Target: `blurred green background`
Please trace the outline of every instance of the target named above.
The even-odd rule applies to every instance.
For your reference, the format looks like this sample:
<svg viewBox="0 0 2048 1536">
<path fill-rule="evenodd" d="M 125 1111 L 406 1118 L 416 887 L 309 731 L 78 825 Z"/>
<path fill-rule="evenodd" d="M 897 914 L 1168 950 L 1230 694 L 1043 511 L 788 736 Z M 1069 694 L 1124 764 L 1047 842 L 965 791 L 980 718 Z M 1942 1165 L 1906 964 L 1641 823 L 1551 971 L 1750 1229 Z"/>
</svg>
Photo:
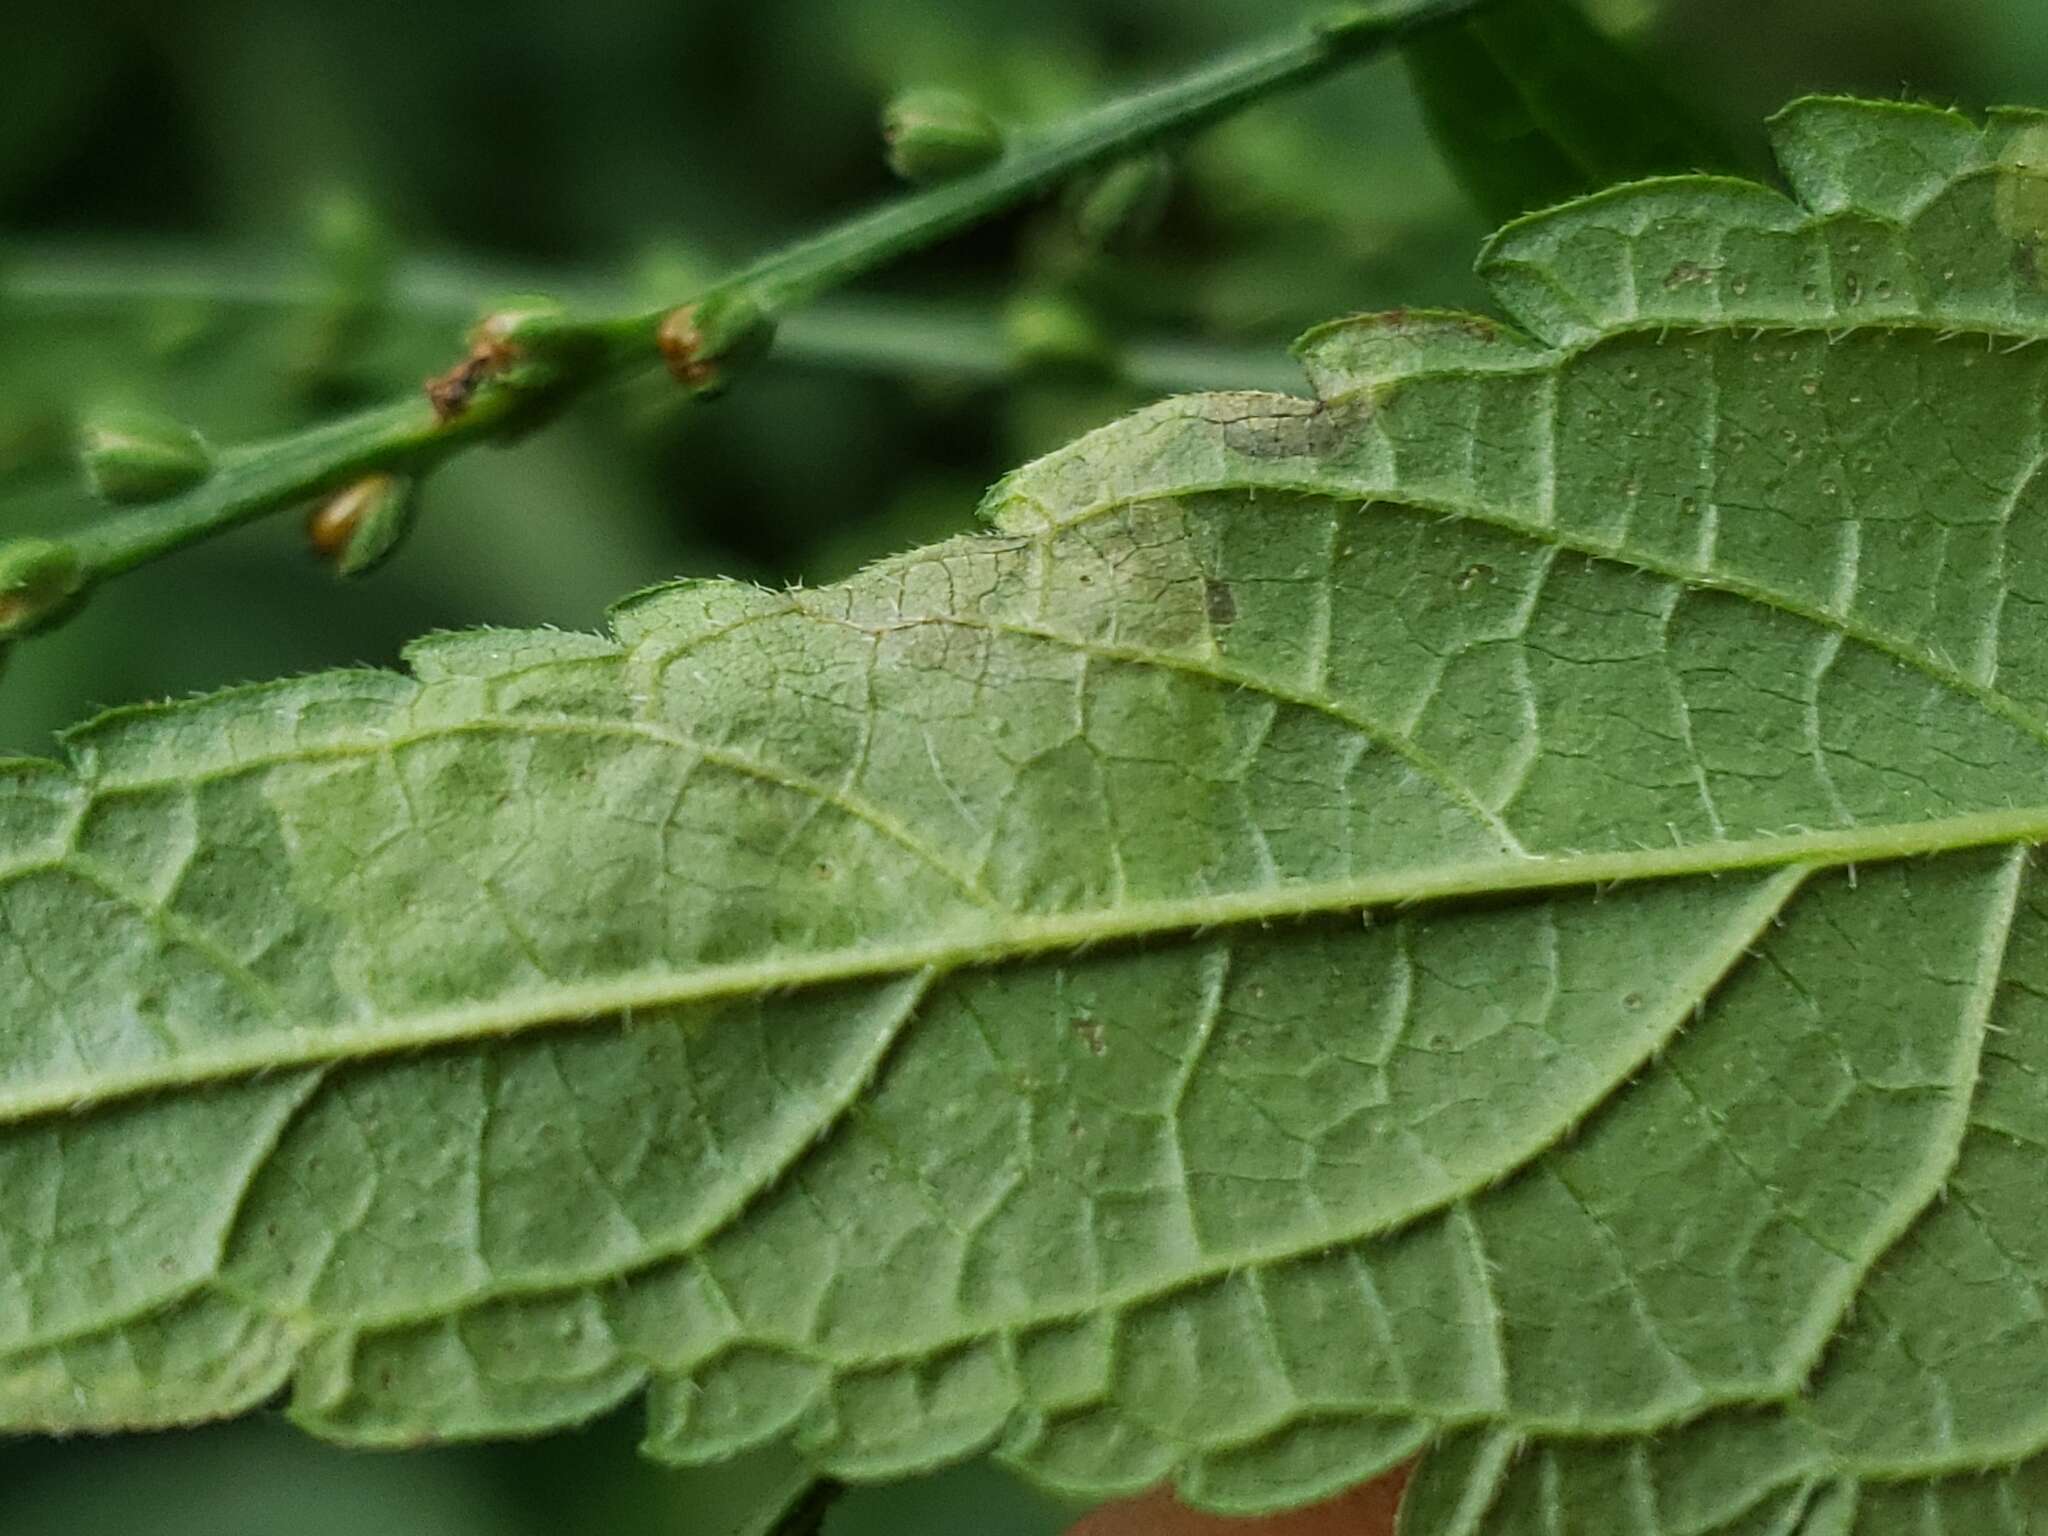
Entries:
<svg viewBox="0 0 2048 1536">
<path fill-rule="evenodd" d="M 801 6 L 664 3 L 139 3 L 8 1 L 0 30 L 0 534 L 66 527 L 93 515 L 66 455 L 74 411 L 108 397 L 162 406 L 229 443 L 390 395 L 453 359 L 467 316 L 493 294 L 528 289 L 650 301 L 890 191 L 874 128 L 881 102 L 899 85 L 957 85 L 1017 119 L 1046 118 L 1316 10 L 1283 0 L 816 0 Z M 1284 343 L 1308 324 L 1351 309 L 1482 302 L 1468 265 L 1489 221 L 1433 146 L 1409 73 L 1389 59 L 1263 105 L 1185 148 L 1162 223 L 1145 239 L 1096 251 L 1050 201 L 882 276 L 714 406 L 689 407 L 659 378 L 609 391 L 526 443 L 464 455 L 431 481 L 424 526 L 396 562 L 365 583 L 341 587 L 306 554 L 297 518 L 279 517 L 111 584 L 69 628 L 19 647 L 0 678 L 0 751 L 49 752 L 53 732 L 106 706 L 331 665 L 388 664 L 408 636 L 472 624 L 595 626 L 612 597 L 677 573 L 823 581 L 873 556 L 968 527 L 979 491 L 1005 469 L 1170 387 L 1272 386 L 1290 378 Z M 548 1442 L 379 1456 L 320 1448 L 269 1415 L 203 1431 L 109 1441 L 0 1444 L 0 1533 L 130 1532 L 723 1532 L 792 1469 L 770 1457 L 720 1474 L 659 1472 L 635 1460 L 632 1413 Z M 1789 96 L 1814 89 L 1954 102 L 2048 104 L 2048 34 L 2040 0 L 1586 0 L 1588 14 L 1650 67 L 1737 164 L 1762 168 L 1760 120 Z M 1071 1513 L 984 1465 L 843 1500 L 827 1531 L 1052 1532 Z M 1136 380 L 1059 354 L 1047 308 L 1144 361 Z M 926 360 L 855 366 L 823 356 L 858 330 Z M 381 228 L 395 262 L 382 286 L 364 280 L 366 245 L 338 237 Z"/>
</svg>

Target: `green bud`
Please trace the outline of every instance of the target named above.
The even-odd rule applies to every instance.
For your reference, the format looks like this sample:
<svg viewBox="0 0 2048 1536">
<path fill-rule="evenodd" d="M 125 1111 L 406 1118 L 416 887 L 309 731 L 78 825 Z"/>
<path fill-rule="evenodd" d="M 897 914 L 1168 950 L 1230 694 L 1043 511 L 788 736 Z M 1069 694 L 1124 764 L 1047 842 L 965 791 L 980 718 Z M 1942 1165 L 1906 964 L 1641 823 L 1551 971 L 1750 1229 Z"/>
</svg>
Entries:
<svg viewBox="0 0 2048 1536">
<path fill-rule="evenodd" d="M 118 503 L 148 502 L 171 497 L 205 480 L 214 468 L 212 452 L 197 432 L 185 425 L 149 412 L 123 409 L 99 412 L 86 420 L 81 431 L 81 456 L 89 486 L 101 498 Z"/>
<path fill-rule="evenodd" d="M 1113 347 L 1092 316 L 1074 302 L 1054 294 L 1023 295 L 1009 304 L 1004 314 L 1004 329 L 1014 354 L 1023 366 L 1095 372 L 1107 371 L 1112 367 Z"/>
<path fill-rule="evenodd" d="M 338 576 L 346 579 L 363 576 L 385 562 L 397 549 L 413 526 L 417 510 L 417 482 L 409 477 L 380 473 L 364 476 L 317 505 L 308 517 L 307 536 L 316 553 L 333 564 Z"/>
<path fill-rule="evenodd" d="M 40 538 L 19 538 L 0 545 L 0 641 L 16 638 L 59 621 L 74 609 L 81 597 L 84 584 L 81 562 L 71 546 Z"/>
<path fill-rule="evenodd" d="M 774 317 L 744 289 L 712 293 L 697 302 L 674 310 L 663 319 L 656 337 L 671 374 L 698 396 L 714 396 L 726 387 L 734 373 L 759 359 L 771 347 L 775 329 Z"/>
<path fill-rule="evenodd" d="M 944 90 L 917 90 L 900 95 L 886 107 L 881 123 L 890 168 L 905 181 L 923 183 L 950 179 L 985 166 L 1003 154 L 1005 136 L 999 123 L 966 95 Z"/>
<path fill-rule="evenodd" d="M 1075 183 L 1067 198 L 1067 210 L 1077 233 L 1086 244 L 1100 250 L 1142 240 L 1156 228 L 1171 196 L 1173 165 L 1165 153 L 1155 151 L 1118 163 L 1094 177 Z"/>
</svg>

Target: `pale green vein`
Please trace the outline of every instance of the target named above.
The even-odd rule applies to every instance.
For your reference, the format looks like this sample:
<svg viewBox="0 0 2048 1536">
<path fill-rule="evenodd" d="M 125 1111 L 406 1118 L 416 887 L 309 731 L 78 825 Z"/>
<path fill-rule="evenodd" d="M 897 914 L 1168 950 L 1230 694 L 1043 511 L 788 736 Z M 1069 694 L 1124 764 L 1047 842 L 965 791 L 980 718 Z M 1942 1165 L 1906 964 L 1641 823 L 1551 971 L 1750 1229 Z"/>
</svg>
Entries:
<svg viewBox="0 0 2048 1536">
<path fill-rule="evenodd" d="M 875 630 L 902 631 L 933 625 L 1044 642 L 1088 657 L 1186 675 L 1229 689 L 1239 690 L 1321 716 L 1363 735 L 1370 746 L 1384 746 L 1447 794 L 1499 841 L 1507 853 L 1526 855 L 1528 850 L 1496 811 L 1486 805 L 1471 788 L 1402 731 L 1335 701 L 1229 665 L 1122 643 L 1103 641 L 1030 625 L 1010 624 L 963 613 L 921 615 L 879 624 L 862 624 L 807 607 L 806 614 L 868 632 Z"/>
<path fill-rule="evenodd" d="M 430 1045 L 482 1041 L 639 1009 L 738 997 L 932 968 L 940 972 L 1242 923 L 1262 923 L 1461 898 L 1791 866 L 1829 868 L 2004 844 L 2048 842 L 2048 805 L 1907 823 L 1876 824 L 1709 844 L 1461 861 L 1425 868 L 1192 897 L 1133 902 L 1114 910 L 1007 916 L 997 921 L 961 924 L 944 936 L 688 968 L 648 970 L 603 981 L 528 989 L 517 996 L 437 1009 L 369 1025 L 305 1026 L 286 1034 L 190 1052 L 153 1068 L 98 1072 L 0 1093 L 0 1125 L 105 1102 L 299 1065 L 402 1053 Z"/>
<path fill-rule="evenodd" d="M 1818 1301 L 1805 1339 L 1793 1341 L 1798 1352 L 1786 1369 L 1780 1390 L 1788 1396 L 1801 1390 L 1820 1367 L 1829 1344 L 1872 1271 L 1944 1193 L 1961 1160 L 1972 1120 L 1973 1091 L 1949 1096 L 1941 1122 L 1927 1139 L 1924 1163 L 1892 1193 L 1887 1220 L 1875 1232 L 1868 1259 L 1845 1270 Z M 1963 1010 L 1972 1025 L 1962 1039 L 1956 1077 L 1975 1085 L 1981 1082 L 1981 1062 L 2017 916 L 2025 893 L 2030 862 L 2029 850 L 2018 846 L 2007 855 L 1996 888 L 1996 903 L 1987 916 L 1978 950 L 1978 966 Z M 1715 1125 L 1716 1138 L 1754 1186 L 1766 1192 L 1774 1190 L 1767 1177 L 1753 1169 Z M 1706 1101 L 1675 1062 L 1666 1061 L 1665 1069 L 1676 1086 L 1704 1111 Z M 1819 1246 L 1846 1261 L 1850 1258 L 1827 1244 L 1773 1196 L 1778 1213 Z"/>
<path fill-rule="evenodd" d="M 125 886 L 99 864 L 73 851 L 64 859 L 63 872 L 98 891 L 110 901 L 131 911 L 163 943 L 181 946 L 200 958 L 262 1014 L 274 1020 L 283 1018 L 286 1009 L 274 989 L 220 945 L 211 932 Z"/>
<path fill-rule="evenodd" d="M 1262 480 L 1258 488 L 1326 499 L 1365 499 L 1372 504 L 1461 520 L 1521 536 L 1531 544 L 1616 565 L 1677 583 L 1691 591 L 1713 591 L 1739 597 L 1862 644 L 1977 704 L 2048 747 L 2048 720 L 2010 697 L 1886 632 L 1747 578 L 1725 572 L 1689 568 L 1616 543 L 1577 537 L 1478 503 L 1405 493 L 1395 488 L 1303 479 L 1284 482 Z M 1061 532 L 1085 522 L 1121 516 L 1146 499 L 1241 492 L 1241 482 L 1226 480 L 1155 484 L 1061 515 Z"/>
<path fill-rule="evenodd" d="M 998 910 L 1000 903 L 970 873 L 950 863 L 895 816 L 869 800 L 728 748 L 707 743 L 647 721 L 625 721 L 539 714 L 514 718 L 483 716 L 412 732 L 266 754 L 251 754 L 212 769 L 178 775 L 125 777 L 85 785 L 94 796 L 145 794 L 161 789 L 235 780 L 276 768 L 394 756 L 410 749 L 453 738 L 499 734 L 518 736 L 556 735 L 641 741 L 686 753 L 727 771 L 781 788 L 831 807 L 880 834 L 941 876 L 977 906 Z M 51 865 L 36 863 L 10 868 L 0 866 L 0 883 Z"/>
<path fill-rule="evenodd" d="M 0 1378 L 4 1378 L 7 1361 L 111 1335 L 128 1326 L 141 1323 L 209 1293 L 227 1294 L 218 1278 L 235 1230 L 257 1177 L 303 1111 L 316 1101 L 316 1091 L 326 1078 L 323 1070 L 302 1073 L 278 1102 L 267 1109 L 268 1116 L 231 1193 L 227 1213 L 217 1224 L 208 1272 L 195 1274 L 168 1293 L 156 1295 L 131 1308 L 95 1319 L 88 1326 L 31 1335 L 12 1344 L 0 1358 Z M 230 1297 L 268 1316 L 270 1311 L 259 1302 Z"/>
<path fill-rule="evenodd" d="M 350 1317 L 349 1332 L 372 1332 L 436 1322 L 450 1315 L 451 1304 L 464 1309 L 496 1303 L 544 1298 L 614 1283 L 692 1254 L 740 1220 L 745 1211 L 796 1167 L 817 1141 L 857 1109 L 900 1042 L 914 1026 L 941 974 L 927 969 L 899 977 L 900 996 L 891 1000 L 871 1050 L 814 1105 L 814 1112 L 748 1177 L 722 1193 L 718 1204 L 698 1214 L 687 1227 L 654 1239 L 644 1239 L 630 1262 L 601 1264 L 571 1272 L 527 1275 L 464 1286 L 460 1297 Z M 264 1310 L 270 1305 L 264 1296 L 220 1279 L 220 1291 L 245 1305 Z M 311 1311 L 287 1315 L 286 1320 L 310 1330 L 321 1320 Z"/>
<path fill-rule="evenodd" d="M 1043 1306 L 1028 1316 L 1007 1315 L 997 1324 L 956 1323 L 899 1352 L 865 1349 L 853 1356 L 838 1355 L 805 1340 L 748 1340 L 835 1370 L 866 1370 L 936 1358 L 977 1341 L 993 1326 L 1012 1336 L 1093 1316 L 1118 1314 L 1173 1298 L 1238 1273 L 1271 1267 L 1394 1231 L 1448 1212 L 1467 1224 L 1475 1246 L 1480 1238 L 1466 1208 L 1471 1198 L 1532 1164 L 1583 1123 L 1580 1114 L 1566 1110 L 1533 1132 L 1514 1166 L 1476 1170 L 1455 1187 L 1396 1216 L 1317 1232 L 1311 1240 L 1269 1243 L 1204 1254 L 1200 1262 L 1181 1265 L 1169 1279 L 1105 1289 L 1077 1305 Z M 1810 876 L 1809 868 L 1794 865 L 1761 882 L 1743 905 L 1731 913 L 1717 943 L 1690 954 L 1658 1038 L 1666 1041 L 1751 958 L 1753 947 L 1779 918 Z M 551 1276 L 534 1275 L 465 1292 L 463 1308 L 510 1301 L 540 1299 L 608 1284 L 689 1254 L 715 1234 L 716 1226 L 699 1224 L 638 1256 L 630 1266 L 607 1266 Z M 1531 1418 L 1526 1425 L 1537 1430 L 1624 1432 L 1658 1427 L 1671 1419 L 1670 1405 L 1658 1405 L 1641 1417 L 1591 1427 L 1581 1419 L 1554 1426 Z M 443 1320 L 448 1309 L 435 1306 L 350 1321 L 351 1332 L 399 1329 Z M 1642 1064 L 1625 1062 L 1591 1099 L 1593 1115 Z M 1429 1404 L 1373 1401 L 1375 1413 L 1437 1414 Z M 1747 1399 L 1701 1392 L 1684 1406 L 1687 1413 Z M 730 1203 L 722 1223 L 737 1222 L 760 1190 Z M 921 984 L 901 1016 L 906 1029 L 928 994 Z M 856 1094 L 843 1096 L 827 1124 L 858 1103 Z M 1499 1302 L 1488 1293 L 1484 1302 L 1498 1324 Z M 1504 1358 L 1503 1346 L 1495 1339 L 1496 1359 Z M 1214 979 L 1220 998 L 1221 966 Z"/>
</svg>

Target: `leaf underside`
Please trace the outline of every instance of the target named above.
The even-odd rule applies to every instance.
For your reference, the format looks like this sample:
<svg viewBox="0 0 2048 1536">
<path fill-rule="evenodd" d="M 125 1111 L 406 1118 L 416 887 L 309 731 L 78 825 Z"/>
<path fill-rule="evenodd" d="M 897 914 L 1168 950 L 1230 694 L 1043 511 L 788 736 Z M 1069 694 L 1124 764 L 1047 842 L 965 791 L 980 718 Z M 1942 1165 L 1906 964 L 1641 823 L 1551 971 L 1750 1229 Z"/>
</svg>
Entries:
<svg viewBox="0 0 2048 1536">
<path fill-rule="evenodd" d="M 784 1440 L 832 1475 L 886 1478 L 989 1447 L 1056 1486 L 1102 1496 L 1173 1477 L 1193 1501 L 1238 1510 L 1296 1504 L 1429 1448 L 1403 1518 L 1413 1533 L 2015 1533 L 2048 1514 L 2047 891 L 2030 848 L 2048 833 L 2047 116 L 1807 101 L 1779 119 L 1779 158 L 1800 199 L 1707 177 L 1634 184 L 1507 227 L 1481 264 L 1513 322 L 1409 312 L 1335 323 L 1303 343 L 1318 399 L 1239 394 L 1168 400 L 1017 473 L 990 495 L 993 526 L 808 592 L 684 582 L 623 603 L 613 637 L 489 632 L 422 642 L 408 674 L 341 673 L 105 717 L 72 736 L 69 763 L 0 763 L 0 1426 L 98 1430 L 231 1414 L 284 1389 L 312 1432 L 363 1445 L 542 1431 L 646 1392 L 650 1452 L 695 1463 Z"/>
</svg>

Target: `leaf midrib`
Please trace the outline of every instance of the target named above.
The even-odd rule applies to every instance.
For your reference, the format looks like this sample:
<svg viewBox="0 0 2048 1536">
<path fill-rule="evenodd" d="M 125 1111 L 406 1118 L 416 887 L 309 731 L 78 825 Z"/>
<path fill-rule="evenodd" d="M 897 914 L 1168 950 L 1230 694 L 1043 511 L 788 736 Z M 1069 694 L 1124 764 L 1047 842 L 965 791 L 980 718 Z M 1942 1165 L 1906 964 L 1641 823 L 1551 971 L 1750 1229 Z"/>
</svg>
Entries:
<svg viewBox="0 0 2048 1536">
<path fill-rule="evenodd" d="M 618 730 L 717 756 L 725 766 L 816 795 L 866 823 L 952 884 L 981 911 L 952 935 L 914 943 L 859 946 L 685 970 L 668 968 L 593 984 L 533 986 L 516 999 L 435 1010 L 368 1027 L 307 1027 L 226 1050 L 184 1052 L 176 1061 L 128 1073 L 46 1082 L 26 1091 L 0 1094 L 0 1125 L 140 1094 L 227 1080 L 282 1066 L 364 1059 L 431 1045 L 499 1037 L 629 1010 L 749 995 L 763 989 L 831 984 L 929 969 L 945 972 L 1111 942 L 1131 942 L 1219 925 L 1310 917 L 1396 904 L 1800 863 L 1820 868 L 2009 842 L 2048 841 L 2048 805 L 1654 850 L 1501 856 L 1411 871 L 1208 896 L 1133 902 L 1076 913 L 1033 915 L 1001 911 L 970 872 L 957 867 L 879 807 L 739 755 L 640 723 L 617 722 Z M 1694 589 L 1725 592 L 1864 645 L 1976 704 L 2048 747 L 2048 721 L 1995 687 L 1958 672 L 1893 635 L 1749 580 L 1660 560 L 1617 541 L 1590 540 L 1469 502 L 1389 492 L 1377 497 L 1385 504 L 1491 526 L 1551 549 L 1620 564 Z M 1023 536 L 1042 541 L 1152 497 L 1228 491 L 1231 484 L 1179 483 L 1104 499 Z M 89 794 L 141 791 L 358 751 L 310 749 L 222 766 L 218 773 L 88 784 Z M 1335 707 L 1231 669 L 1188 659 L 1183 668 L 1227 685 L 1255 688 L 1280 702 Z M 798 599 L 738 619 L 725 630 L 799 612 L 813 619 L 835 619 Z M 61 854 L 0 869 L 0 880 L 70 867 Z M 1263 487 L 1327 499 L 1337 492 L 1328 482 L 1264 482 Z M 538 718 L 474 722 L 502 729 L 560 729 L 571 722 Z M 1091 650 L 1073 638 L 1022 626 L 1017 631 Z M 1859 329 L 1932 329 L 1881 323 Z"/>
<path fill-rule="evenodd" d="M 0 1095 L 0 1126 L 69 1113 L 130 1097 L 198 1087 L 295 1066 L 373 1059 L 440 1045 L 487 1041 L 552 1027 L 570 1027 L 638 1010 L 761 995 L 765 992 L 864 981 L 928 970 L 937 974 L 1229 926 L 1289 921 L 1472 898 L 1800 865 L 1814 870 L 2007 844 L 2048 842 L 2048 803 L 2002 811 L 1665 848 L 1476 859 L 1412 870 L 1195 897 L 1148 900 L 1072 913 L 1008 915 L 961 924 L 950 934 L 910 942 L 856 946 L 716 965 L 648 970 L 599 982 L 531 987 L 514 997 L 402 1015 L 368 1026 L 306 1026 L 126 1071 L 50 1080 Z"/>
</svg>

